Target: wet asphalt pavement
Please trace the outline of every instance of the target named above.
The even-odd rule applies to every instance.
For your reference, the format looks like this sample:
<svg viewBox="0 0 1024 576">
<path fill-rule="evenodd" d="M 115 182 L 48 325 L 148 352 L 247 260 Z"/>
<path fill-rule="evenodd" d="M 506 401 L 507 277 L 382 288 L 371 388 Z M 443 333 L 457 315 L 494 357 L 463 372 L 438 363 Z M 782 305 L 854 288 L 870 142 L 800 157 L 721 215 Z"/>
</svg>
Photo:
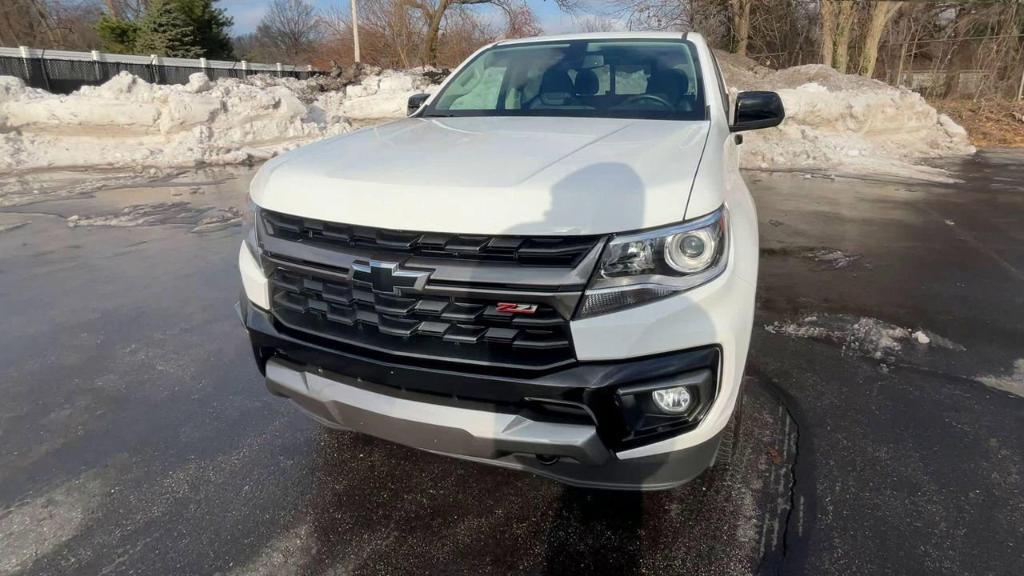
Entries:
<svg viewBox="0 0 1024 576">
<path fill-rule="evenodd" d="M 119 174 L 36 176 L 0 181 L 0 399 L 0 574 L 565 574 L 1024 574 L 1024 152 L 985 152 L 954 166 L 965 183 L 948 186 L 752 173 L 746 175 L 761 212 L 762 257 L 759 303 L 743 408 L 730 458 L 682 489 L 639 496 L 570 489 L 533 477 L 424 453 L 353 434 L 321 430 L 284 401 L 266 394 L 232 307 L 240 288 L 235 265 L 241 230 L 233 224 L 251 169 L 182 172 L 140 187 Z"/>
</svg>

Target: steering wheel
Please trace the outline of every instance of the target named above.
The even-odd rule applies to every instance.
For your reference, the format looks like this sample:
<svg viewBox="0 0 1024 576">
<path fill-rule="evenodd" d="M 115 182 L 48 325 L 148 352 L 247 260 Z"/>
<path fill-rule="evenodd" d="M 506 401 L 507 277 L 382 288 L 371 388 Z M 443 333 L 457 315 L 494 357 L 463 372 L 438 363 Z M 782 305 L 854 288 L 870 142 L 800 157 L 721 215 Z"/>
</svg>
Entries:
<svg viewBox="0 0 1024 576">
<path fill-rule="evenodd" d="M 673 110 L 674 106 L 670 102 L 659 96 L 651 94 L 639 94 L 631 97 L 622 102 L 618 107 L 623 107 L 646 100 L 653 102 L 669 110 Z"/>
</svg>

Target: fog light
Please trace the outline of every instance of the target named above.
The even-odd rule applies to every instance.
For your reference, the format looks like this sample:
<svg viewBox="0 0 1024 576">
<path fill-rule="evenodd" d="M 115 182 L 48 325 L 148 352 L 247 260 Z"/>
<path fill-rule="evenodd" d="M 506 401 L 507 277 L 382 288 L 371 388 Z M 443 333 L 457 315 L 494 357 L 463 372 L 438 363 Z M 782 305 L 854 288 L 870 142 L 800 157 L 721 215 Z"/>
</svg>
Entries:
<svg viewBox="0 0 1024 576">
<path fill-rule="evenodd" d="M 652 396 L 655 403 L 658 408 L 663 411 L 670 414 L 680 414 L 684 413 L 689 409 L 692 399 L 690 392 L 686 387 L 675 387 L 671 388 L 661 389 L 652 392 Z"/>
</svg>

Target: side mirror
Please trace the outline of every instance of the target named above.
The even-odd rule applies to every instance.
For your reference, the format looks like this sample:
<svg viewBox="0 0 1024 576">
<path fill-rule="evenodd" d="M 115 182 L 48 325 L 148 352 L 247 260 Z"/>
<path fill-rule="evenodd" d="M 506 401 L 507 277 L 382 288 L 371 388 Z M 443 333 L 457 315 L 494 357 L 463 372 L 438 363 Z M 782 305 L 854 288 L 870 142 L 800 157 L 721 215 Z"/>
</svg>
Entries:
<svg viewBox="0 0 1024 576">
<path fill-rule="evenodd" d="M 423 104 L 430 96 L 430 94 L 424 93 L 419 93 L 409 97 L 407 104 L 407 115 L 410 116 L 417 112 Z"/>
<path fill-rule="evenodd" d="M 749 91 L 739 93 L 736 100 L 736 110 L 734 122 L 730 128 L 730 132 L 737 132 L 771 127 L 779 125 L 785 117 L 784 107 L 781 99 L 777 93 L 768 91 Z"/>
</svg>

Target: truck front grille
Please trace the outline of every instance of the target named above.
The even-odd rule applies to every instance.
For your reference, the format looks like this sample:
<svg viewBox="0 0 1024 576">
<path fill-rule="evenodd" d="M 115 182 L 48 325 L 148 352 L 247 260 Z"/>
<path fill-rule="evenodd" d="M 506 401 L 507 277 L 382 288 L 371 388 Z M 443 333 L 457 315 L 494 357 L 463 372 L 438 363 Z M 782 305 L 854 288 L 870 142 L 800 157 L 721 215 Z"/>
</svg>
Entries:
<svg viewBox="0 0 1024 576">
<path fill-rule="evenodd" d="M 394 231 L 315 221 L 264 211 L 258 223 L 263 267 L 271 286 L 271 311 L 280 326 L 298 338 L 315 339 L 318 345 L 353 348 L 401 361 L 416 358 L 433 363 L 477 364 L 482 372 L 493 369 L 538 372 L 562 367 L 576 361 L 568 324 L 599 254 L 601 238 L 478 237 Z"/>
<path fill-rule="evenodd" d="M 533 314 L 525 315 L 499 311 L 497 302 L 486 299 L 431 295 L 410 296 L 376 293 L 369 283 L 357 281 L 337 272 L 307 265 L 266 258 L 264 263 L 272 269 L 270 277 L 273 315 L 286 327 L 343 343 L 401 355 L 466 362 L 499 367 L 541 369 L 553 368 L 574 360 L 567 321 L 550 305 L 538 304 Z"/>
<path fill-rule="evenodd" d="M 574 266 L 593 248 L 598 238 L 593 236 L 563 237 L 462 235 L 419 232 L 398 231 L 333 223 L 267 211 L 263 213 L 265 222 L 276 237 L 296 241 L 309 241 L 341 249 L 357 248 L 427 257 L 494 262 L 510 262 L 525 265 L 550 266 Z"/>
</svg>

